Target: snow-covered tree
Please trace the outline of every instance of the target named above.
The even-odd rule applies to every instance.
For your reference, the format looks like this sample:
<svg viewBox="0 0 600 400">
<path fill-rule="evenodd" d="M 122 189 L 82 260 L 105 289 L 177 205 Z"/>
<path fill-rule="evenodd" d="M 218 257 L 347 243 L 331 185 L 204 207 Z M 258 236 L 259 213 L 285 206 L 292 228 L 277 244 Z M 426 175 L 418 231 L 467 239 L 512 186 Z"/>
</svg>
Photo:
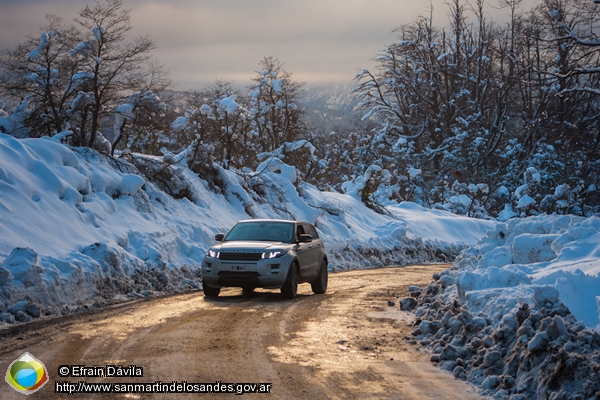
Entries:
<svg viewBox="0 0 600 400">
<path fill-rule="evenodd" d="M 200 143 L 209 144 L 214 150 L 214 155 L 218 163 L 227 168 L 242 168 L 256 163 L 256 143 L 253 143 L 250 131 L 250 117 L 245 96 L 233 87 L 232 82 L 221 80 L 216 80 L 203 91 L 192 91 L 187 94 L 187 104 L 184 114 L 178 117 L 171 126 L 172 131 L 177 137 L 179 142 L 183 144 L 196 140 Z"/>
<path fill-rule="evenodd" d="M 164 133 L 166 122 L 165 114 L 166 106 L 164 102 L 154 93 L 150 91 L 142 90 L 129 96 L 125 102 L 116 108 L 116 119 L 114 129 L 114 136 L 112 146 L 113 153 L 122 140 L 125 144 L 125 148 L 132 151 L 148 154 L 156 155 L 161 147 L 168 144 L 168 138 Z"/>
<path fill-rule="evenodd" d="M 60 132 L 68 127 L 68 109 L 76 94 L 72 78 L 78 70 L 78 62 L 69 56 L 69 51 L 76 45 L 78 33 L 73 26 L 64 25 L 62 19 L 55 15 L 47 15 L 48 24 L 43 27 L 39 37 L 30 37 L 22 44 L 18 45 L 15 49 L 3 51 L 0 56 L 0 89 L 5 96 L 20 101 L 27 99 L 29 114 L 27 119 L 23 121 L 24 126 L 30 129 L 30 135 L 36 137 L 45 135 L 50 136 Z"/>
<path fill-rule="evenodd" d="M 158 88 L 148 86 L 148 75 L 145 69 L 151 59 L 150 54 L 156 44 L 147 36 L 136 38 L 130 43 L 125 42 L 127 33 L 131 30 L 130 20 L 131 11 L 123 8 L 123 0 L 106 0 L 105 4 L 97 0 L 93 7 L 87 6 L 78 12 L 79 17 L 76 21 L 82 30 L 83 38 L 75 48 L 71 50 L 71 56 L 78 61 L 81 69 L 74 77 L 80 86 L 80 92 L 85 93 L 89 100 L 81 109 L 77 110 L 79 116 L 78 131 L 82 145 L 93 146 L 103 118 L 111 114 L 121 103 L 126 93 L 142 89 L 151 90 L 162 89 L 163 81 L 154 82 Z"/>
<path fill-rule="evenodd" d="M 433 16 L 418 18 L 416 22 L 403 26 L 397 30 L 398 40 L 379 55 L 379 74 L 365 69 L 357 75 L 356 96 L 362 99 L 357 108 L 366 111 L 365 117 L 377 121 L 379 125 L 372 132 L 374 149 L 387 164 L 382 166 L 401 177 L 408 168 L 421 168 L 425 182 L 438 181 L 449 173 L 465 180 L 481 181 L 488 171 L 486 167 L 487 156 L 497 145 L 503 130 L 505 108 L 510 99 L 501 92 L 505 85 L 494 66 L 496 30 L 484 17 L 483 2 L 477 1 L 478 28 L 466 22 L 465 6 L 458 0 L 449 3 L 451 25 L 447 31 L 433 27 Z M 436 199 L 424 199 L 430 203 Z M 426 198 L 430 191 L 424 190 Z"/>
<path fill-rule="evenodd" d="M 468 22 L 467 1 L 453 0 L 448 3 L 450 25 L 445 29 L 434 28 L 432 15 L 397 29 L 398 39 L 378 56 L 379 72 L 364 70 L 358 74 L 354 92 L 361 101 L 357 107 L 377 125 L 370 131 L 371 163 L 392 172 L 391 185 L 400 184 L 399 193 L 419 193 L 418 201 L 426 205 L 448 205 L 454 212 L 496 215 L 507 205 L 507 196 L 513 196 L 512 212 L 553 212 L 559 204 L 564 211 L 564 202 L 551 201 L 558 187 L 570 187 L 570 197 L 559 191 L 562 197 L 572 199 L 570 210 L 581 214 L 588 199 L 597 198 L 598 171 L 590 171 L 599 157 L 599 105 L 597 96 L 600 92 L 598 24 L 598 10 L 592 4 L 571 0 L 543 0 L 540 5 L 526 14 L 521 10 L 522 0 L 500 0 L 499 4 L 510 11 L 510 22 L 499 28 L 486 20 L 483 0 L 470 3 L 476 23 Z M 532 194 L 514 194 L 524 184 L 523 178 L 531 167 L 538 169 L 543 176 Z M 412 189 L 405 172 L 409 168 L 422 169 L 423 182 Z M 470 190 L 483 182 L 488 185 L 486 192 Z M 591 173 L 584 177 L 579 172 L 584 168 Z"/>
<path fill-rule="evenodd" d="M 272 57 L 264 57 L 258 65 L 262 68 L 253 79 L 255 83 L 250 89 L 250 95 L 249 109 L 252 122 L 252 134 L 255 135 L 260 146 L 259 152 L 269 152 L 278 148 L 284 143 L 304 138 L 305 128 L 302 122 L 302 112 L 297 103 L 302 85 L 292 80 L 290 73 L 283 68 L 283 63 Z"/>
<path fill-rule="evenodd" d="M 3 52 L 0 58 L 0 89 L 4 95 L 17 101 L 27 99 L 30 117 L 23 123 L 31 129 L 31 136 L 52 135 L 67 129 L 73 130 L 72 143 L 76 145 L 94 146 L 97 134 L 102 130 L 103 136 L 119 138 L 120 132 L 113 133 L 116 107 L 122 106 L 132 93 L 143 91 L 157 93 L 164 89 L 169 83 L 163 68 L 149 57 L 155 45 L 148 37 L 135 38 L 130 44 L 125 42 L 127 33 L 130 29 L 130 10 L 123 9 L 123 0 L 107 0 L 102 3 L 96 0 L 93 6 L 87 6 L 78 12 L 77 26 L 66 26 L 58 16 L 48 15 L 48 24 L 37 37 L 31 37 L 15 49 Z"/>
</svg>

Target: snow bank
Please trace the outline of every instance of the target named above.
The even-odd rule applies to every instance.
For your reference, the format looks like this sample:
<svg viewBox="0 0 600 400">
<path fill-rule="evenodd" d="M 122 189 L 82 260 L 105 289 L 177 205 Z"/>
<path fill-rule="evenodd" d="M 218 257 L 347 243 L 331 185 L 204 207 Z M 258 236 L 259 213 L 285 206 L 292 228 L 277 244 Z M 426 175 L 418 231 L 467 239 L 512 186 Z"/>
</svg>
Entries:
<svg viewBox="0 0 600 400">
<path fill-rule="evenodd" d="M 594 217 L 585 219 L 573 216 L 539 216 L 525 219 L 513 219 L 506 223 L 500 224 L 475 246 L 461 254 L 457 262 L 457 291 L 462 300 L 470 301 L 466 297 L 470 292 L 496 288 L 505 288 L 518 291 L 518 296 L 531 303 L 531 287 L 551 287 L 558 292 L 560 300 L 569 308 L 572 313 L 589 327 L 600 329 L 599 313 L 596 299 L 600 297 L 600 288 L 598 284 L 600 269 L 600 218 Z M 515 311 L 507 307 L 495 311 L 499 314 Z"/>
<path fill-rule="evenodd" d="M 49 139 L 32 139 L 18 140 L 6 135 L 0 135 L 0 279 L 0 318 L 3 322 L 24 321 L 37 317 L 40 312 L 20 313 L 6 311 L 14 304 L 25 300 L 43 313 L 54 314 L 103 304 L 122 294 L 132 297 L 157 291 L 172 291 L 199 288 L 199 263 L 216 230 L 224 230 L 248 215 L 225 205 L 218 208 L 224 214 L 215 219 L 210 204 L 200 207 L 186 200 L 177 201 L 163 193 L 139 175 L 121 172 L 95 153 L 88 150 L 76 152 Z M 195 182 L 198 193 L 205 194 L 212 193 L 199 182 Z"/>
<path fill-rule="evenodd" d="M 416 317 L 413 342 L 428 346 L 433 352 L 432 359 L 457 377 L 481 386 L 496 398 L 524 399 L 593 398 L 600 392 L 600 380 L 596 374 L 600 369 L 600 331 L 599 316 L 600 294 L 600 219 L 553 215 L 511 220 L 498 225 L 474 246 L 464 251 L 457 259 L 453 267 L 434 278 L 434 282 L 422 290 L 414 291 L 414 298 L 403 300 L 401 308 L 415 309 Z"/>
<path fill-rule="evenodd" d="M 428 209 L 411 202 L 403 202 L 399 204 L 388 204 L 387 207 L 395 217 L 407 223 L 409 237 L 418 238 L 446 243 L 454 243 L 458 242 L 467 245 L 473 245 L 484 236 L 486 232 L 494 228 L 497 223 L 491 221 L 479 219 L 475 219 L 457 215 L 444 210 Z"/>
</svg>

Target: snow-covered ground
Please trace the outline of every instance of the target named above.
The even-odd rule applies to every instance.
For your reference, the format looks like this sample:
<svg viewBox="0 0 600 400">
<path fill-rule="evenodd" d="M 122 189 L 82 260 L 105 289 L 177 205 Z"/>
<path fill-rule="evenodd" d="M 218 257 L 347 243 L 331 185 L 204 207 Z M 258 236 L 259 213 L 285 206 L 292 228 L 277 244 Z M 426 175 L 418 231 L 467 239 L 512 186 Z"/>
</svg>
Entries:
<svg viewBox="0 0 600 400">
<path fill-rule="evenodd" d="M 516 219 L 500 224 L 475 246 L 463 253 L 457 261 L 456 289 L 470 310 L 490 316 L 497 326 L 503 316 L 515 312 L 518 306 L 524 303 L 534 304 L 536 296 L 543 296 L 551 300 L 561 300 L 573 314 L 587 326 L 600 330 L 599 320 L 600 280 L 600 217 L 585 218 L 570 216 L 539 216 L 525 219 Z M 495 300 L 487 301 L 491 296 Z"/>
<path fill-rule="evenodd" d="M 599 322 L 600 288 L 600 219 L 553 215 L 511 220 L 499 224 L 475 245 L 462 252 L 452 268 L 435 277 L 435 281 L 426 288 L 413 288 L 414 298 L 403 299 L 402 308 L 415 310 L 416 317 L 413 342 L 427 346 L 433 353 L 432 359 L 459 378 L 481 386 L 489 393 L 500 399 L 597 399 L 600 394 L 600 326 Z"/>
<path fill-rule="evenodd" d="M 397 218 L 374 213 L 354 196 L 321 192 L 312 186 L 296 182 L 295 169 L 275 159 L 267 161 L 257 169 L 261 173 L 250 178 L 250 185 L 231 171 L 218 169 L 222 187 L 216 190 L 181 163 L 169 166 L 161 165 L 162 159 L 145 156 L 145 162 L 154 162 L 172 170 L 171 179 L 176 191 L 187 193 L 177 200 L 167 194 L 123 158 L 116 163 L 87 149 L 71 149 L 57 141 L 61 137 L 19 140 L 0 133 L 0 321 L 8 323 L 98 306 L 118 299 L 201 287 L 200 262 L 216 233 L 228 231 L 237 220 L 255 217 L 295 218 L 314 222 L 325 241 L 332 270 L 375 267 L 393 264 L 443 261 L 454 257 L 467 245 L 472 244 L 494 226 L 494 222 L 468 219 L 444 212 L 424 210 L 413 204 L 403 204 L 390 208 Z M 249 188 L 262 186 L 260 196 Z"/>
</svg>

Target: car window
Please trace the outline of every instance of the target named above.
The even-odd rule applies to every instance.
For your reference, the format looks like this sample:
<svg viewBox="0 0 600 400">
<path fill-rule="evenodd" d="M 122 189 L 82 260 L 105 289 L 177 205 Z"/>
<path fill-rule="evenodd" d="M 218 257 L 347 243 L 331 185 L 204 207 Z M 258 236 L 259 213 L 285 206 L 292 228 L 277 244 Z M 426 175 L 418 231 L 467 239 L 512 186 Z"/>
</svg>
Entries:
<svg viewBox="0 0 600 400">
<path fill-rule="evenodd" d="M 310 236 L 314 239 L 318 239 L 319 237 L 315 229 L 312 225 L 308 224 L 303 224 L 304 230 L 306 233 L 307 234 L 312 235 Z"/>
<path fill-rule="evenodd" d="M 305 233 L 303 226 L 299 224 L 296 228 L 296 240 L 299 240 L 300 236 L 300 235 Z"/>
<path fill-rule="evenodd" d="M 243 223 L 239 223 L 231 229 L 224 240 L 229 241 L 237 240 L 242 241 L 270 241 L 291 243 L 293 239 L 293 232 L 294 224 L 282 222 L 245 222 Z"/>
</svg>

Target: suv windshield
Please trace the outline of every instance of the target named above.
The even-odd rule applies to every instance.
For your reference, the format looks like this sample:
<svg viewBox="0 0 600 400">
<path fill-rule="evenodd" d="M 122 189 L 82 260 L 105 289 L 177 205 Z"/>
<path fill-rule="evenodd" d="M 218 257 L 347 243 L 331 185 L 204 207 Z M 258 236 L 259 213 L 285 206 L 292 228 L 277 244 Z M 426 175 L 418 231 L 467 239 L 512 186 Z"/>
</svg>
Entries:
<svg viewBox="0 0 600 400">
<path fill-rule="evenodd" d="M 292 223 L 280 222 L 245 222 L 243 223 L 239 223 L 233 227 L 224 240 L 227 241 L 270 241 L 277 242 L 292 243 L 294 224 Z"/>
</svg>

